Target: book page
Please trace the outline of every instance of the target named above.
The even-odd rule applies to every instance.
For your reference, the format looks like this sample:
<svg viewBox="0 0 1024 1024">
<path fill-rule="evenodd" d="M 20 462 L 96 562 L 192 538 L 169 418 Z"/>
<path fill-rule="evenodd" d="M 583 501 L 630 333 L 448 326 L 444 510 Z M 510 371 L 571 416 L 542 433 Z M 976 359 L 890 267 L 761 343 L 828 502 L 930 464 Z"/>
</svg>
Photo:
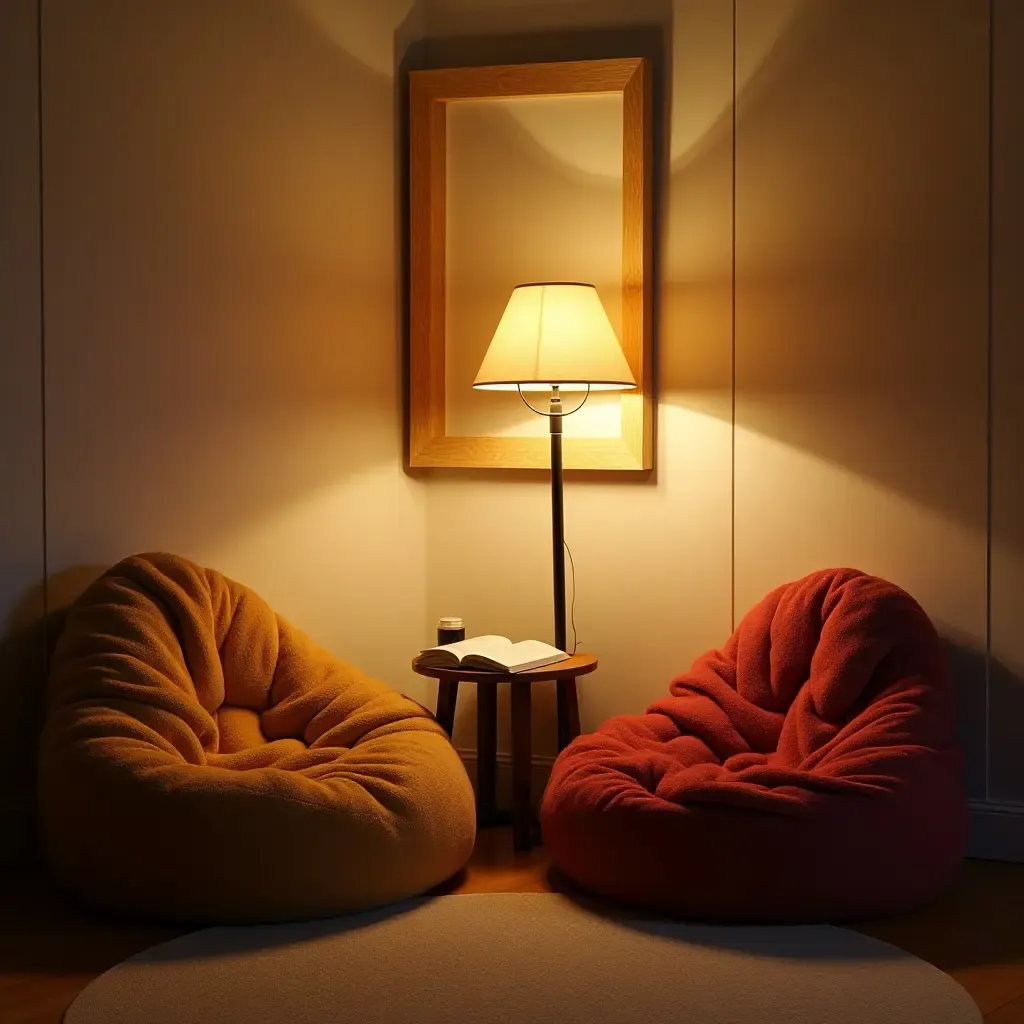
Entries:
<svg viewBox="0 0 1024 1024">
<path fill-rule="evenodd" d="M 505 636 L 486 635 L 473 638 L 467 641 L 468 649 L 467 653 L 488 658 L 503 663 L 509 657 L 509 653 L 513 648 L 513 642 Z"/>
<path fill-rule="evenodd" d="M 479 654 L 489 657 L 503 658 L 513 646 L 509 638 L 497 635 L 484 635 L 448 644 L 426 649 L 423 653 L 430 651 L 443 651 L 451 653 L 460 660 L 468 654 Z"/>
<path fill-rule="evenodd" d="M 535 640 L 525 640 L 512 645 L 503 655 L 503 662 L 513 671 L 519 666 L 534 662 L 563 660 L 568 657 L 563 651 L 549 644 Z"/>
</svg>

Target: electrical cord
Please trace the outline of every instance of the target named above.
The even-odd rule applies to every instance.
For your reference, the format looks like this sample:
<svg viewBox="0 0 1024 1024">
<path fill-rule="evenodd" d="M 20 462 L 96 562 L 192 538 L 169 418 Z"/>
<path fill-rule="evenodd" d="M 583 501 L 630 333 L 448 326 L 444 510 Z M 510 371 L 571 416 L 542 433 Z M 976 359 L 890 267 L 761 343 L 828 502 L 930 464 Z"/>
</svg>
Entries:
<svg viewBox="0 0 1024 1024">
<path fill-rule="evenodd" d="M 578 645 L 577 632 L 574 615 L 574 610 L 576 593 L 575 572 L 574 562 L 568 545 L 563 538 L 563 543 L 570 562 L 572 585 L 572 596 L 570 604 L 570 620 L 573 636 L 573 649 L 570 653 L 575 655 Z"/>
</svg>

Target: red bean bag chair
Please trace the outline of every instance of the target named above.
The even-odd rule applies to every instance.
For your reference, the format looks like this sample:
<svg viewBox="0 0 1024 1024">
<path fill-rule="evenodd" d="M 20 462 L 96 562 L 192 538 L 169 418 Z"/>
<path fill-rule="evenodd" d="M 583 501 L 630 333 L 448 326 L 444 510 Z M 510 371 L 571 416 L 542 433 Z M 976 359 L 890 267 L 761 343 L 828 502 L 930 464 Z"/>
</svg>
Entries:
<svg viewBox="0 0 1024 1024">
<path fill-rule="evenodd" d="M 670 684 L 671 695 L 651 705 L 643 715 L 621 715 L 570 744 L 556 760 L 542 806 L 543 835 L 553 865 L 573 882 L 614 900 L 704 920 L 790 923 L 849 920 L 900 912 L 932 898 L 951 881 L 964 854 L 967 817 L 959 751 L 953 739 L 954 695 L 944 651 L 929 618 L 908 594 L 887 582 L 852 569 L 833 569 L 779 587 L 747 614 L 723 650 L 706 653 Z"/>
</svg>

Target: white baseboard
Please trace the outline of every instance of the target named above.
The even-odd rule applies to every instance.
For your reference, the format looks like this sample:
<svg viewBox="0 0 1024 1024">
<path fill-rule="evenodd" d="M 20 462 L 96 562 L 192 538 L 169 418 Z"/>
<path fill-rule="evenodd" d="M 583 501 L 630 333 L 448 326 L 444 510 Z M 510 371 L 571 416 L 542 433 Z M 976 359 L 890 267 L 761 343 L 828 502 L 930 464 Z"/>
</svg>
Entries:
<svg viewBox="0 0 1024 1024">
<path fill-rule="evenodd" d="M 539 804 L 548 780 L 555 758 L 550 756 L 534 755 L 531 759 L 531 792 L 534 803 Z M 511 807 L 512 765 L 511 753 L 499 752 L 497 756 L 497 801 L 499 806 Z M 475 787 L 477 751 L 470 749 L 456 749 L 459 754 Z"/>
<path fill-rule="evenodd" d="M 971 800 L 968 805 L 970 820 L 967 856 L 982 859 L 1024 863 L 1024 804 L 1015 802 Z"/>
</svg>

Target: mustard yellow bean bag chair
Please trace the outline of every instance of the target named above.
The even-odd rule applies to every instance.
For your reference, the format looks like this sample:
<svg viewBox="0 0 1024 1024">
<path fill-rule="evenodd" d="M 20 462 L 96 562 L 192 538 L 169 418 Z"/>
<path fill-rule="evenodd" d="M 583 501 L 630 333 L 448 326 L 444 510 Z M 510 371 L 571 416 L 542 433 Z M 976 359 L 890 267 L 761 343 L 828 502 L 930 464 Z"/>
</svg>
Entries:
<svg viewBox="0 0 1024 1024">
<path fill-rule="evenodd" d="M 72 607 L 51 666 L 39 762 L 39 807 L 44 851 L 58 879 L 94 907 L 126 914 L 194 922 L 253 922 L 327 916 L 388 903 L 425 891 L 455 874 L 468 859 L 475 839 L 474 797 L 465 770 L 440 726 L 417 704 L 330 655 L 280 618 L 254 591 L 173 555 L 128 557 L 95 582 Z"/>
</svg>

